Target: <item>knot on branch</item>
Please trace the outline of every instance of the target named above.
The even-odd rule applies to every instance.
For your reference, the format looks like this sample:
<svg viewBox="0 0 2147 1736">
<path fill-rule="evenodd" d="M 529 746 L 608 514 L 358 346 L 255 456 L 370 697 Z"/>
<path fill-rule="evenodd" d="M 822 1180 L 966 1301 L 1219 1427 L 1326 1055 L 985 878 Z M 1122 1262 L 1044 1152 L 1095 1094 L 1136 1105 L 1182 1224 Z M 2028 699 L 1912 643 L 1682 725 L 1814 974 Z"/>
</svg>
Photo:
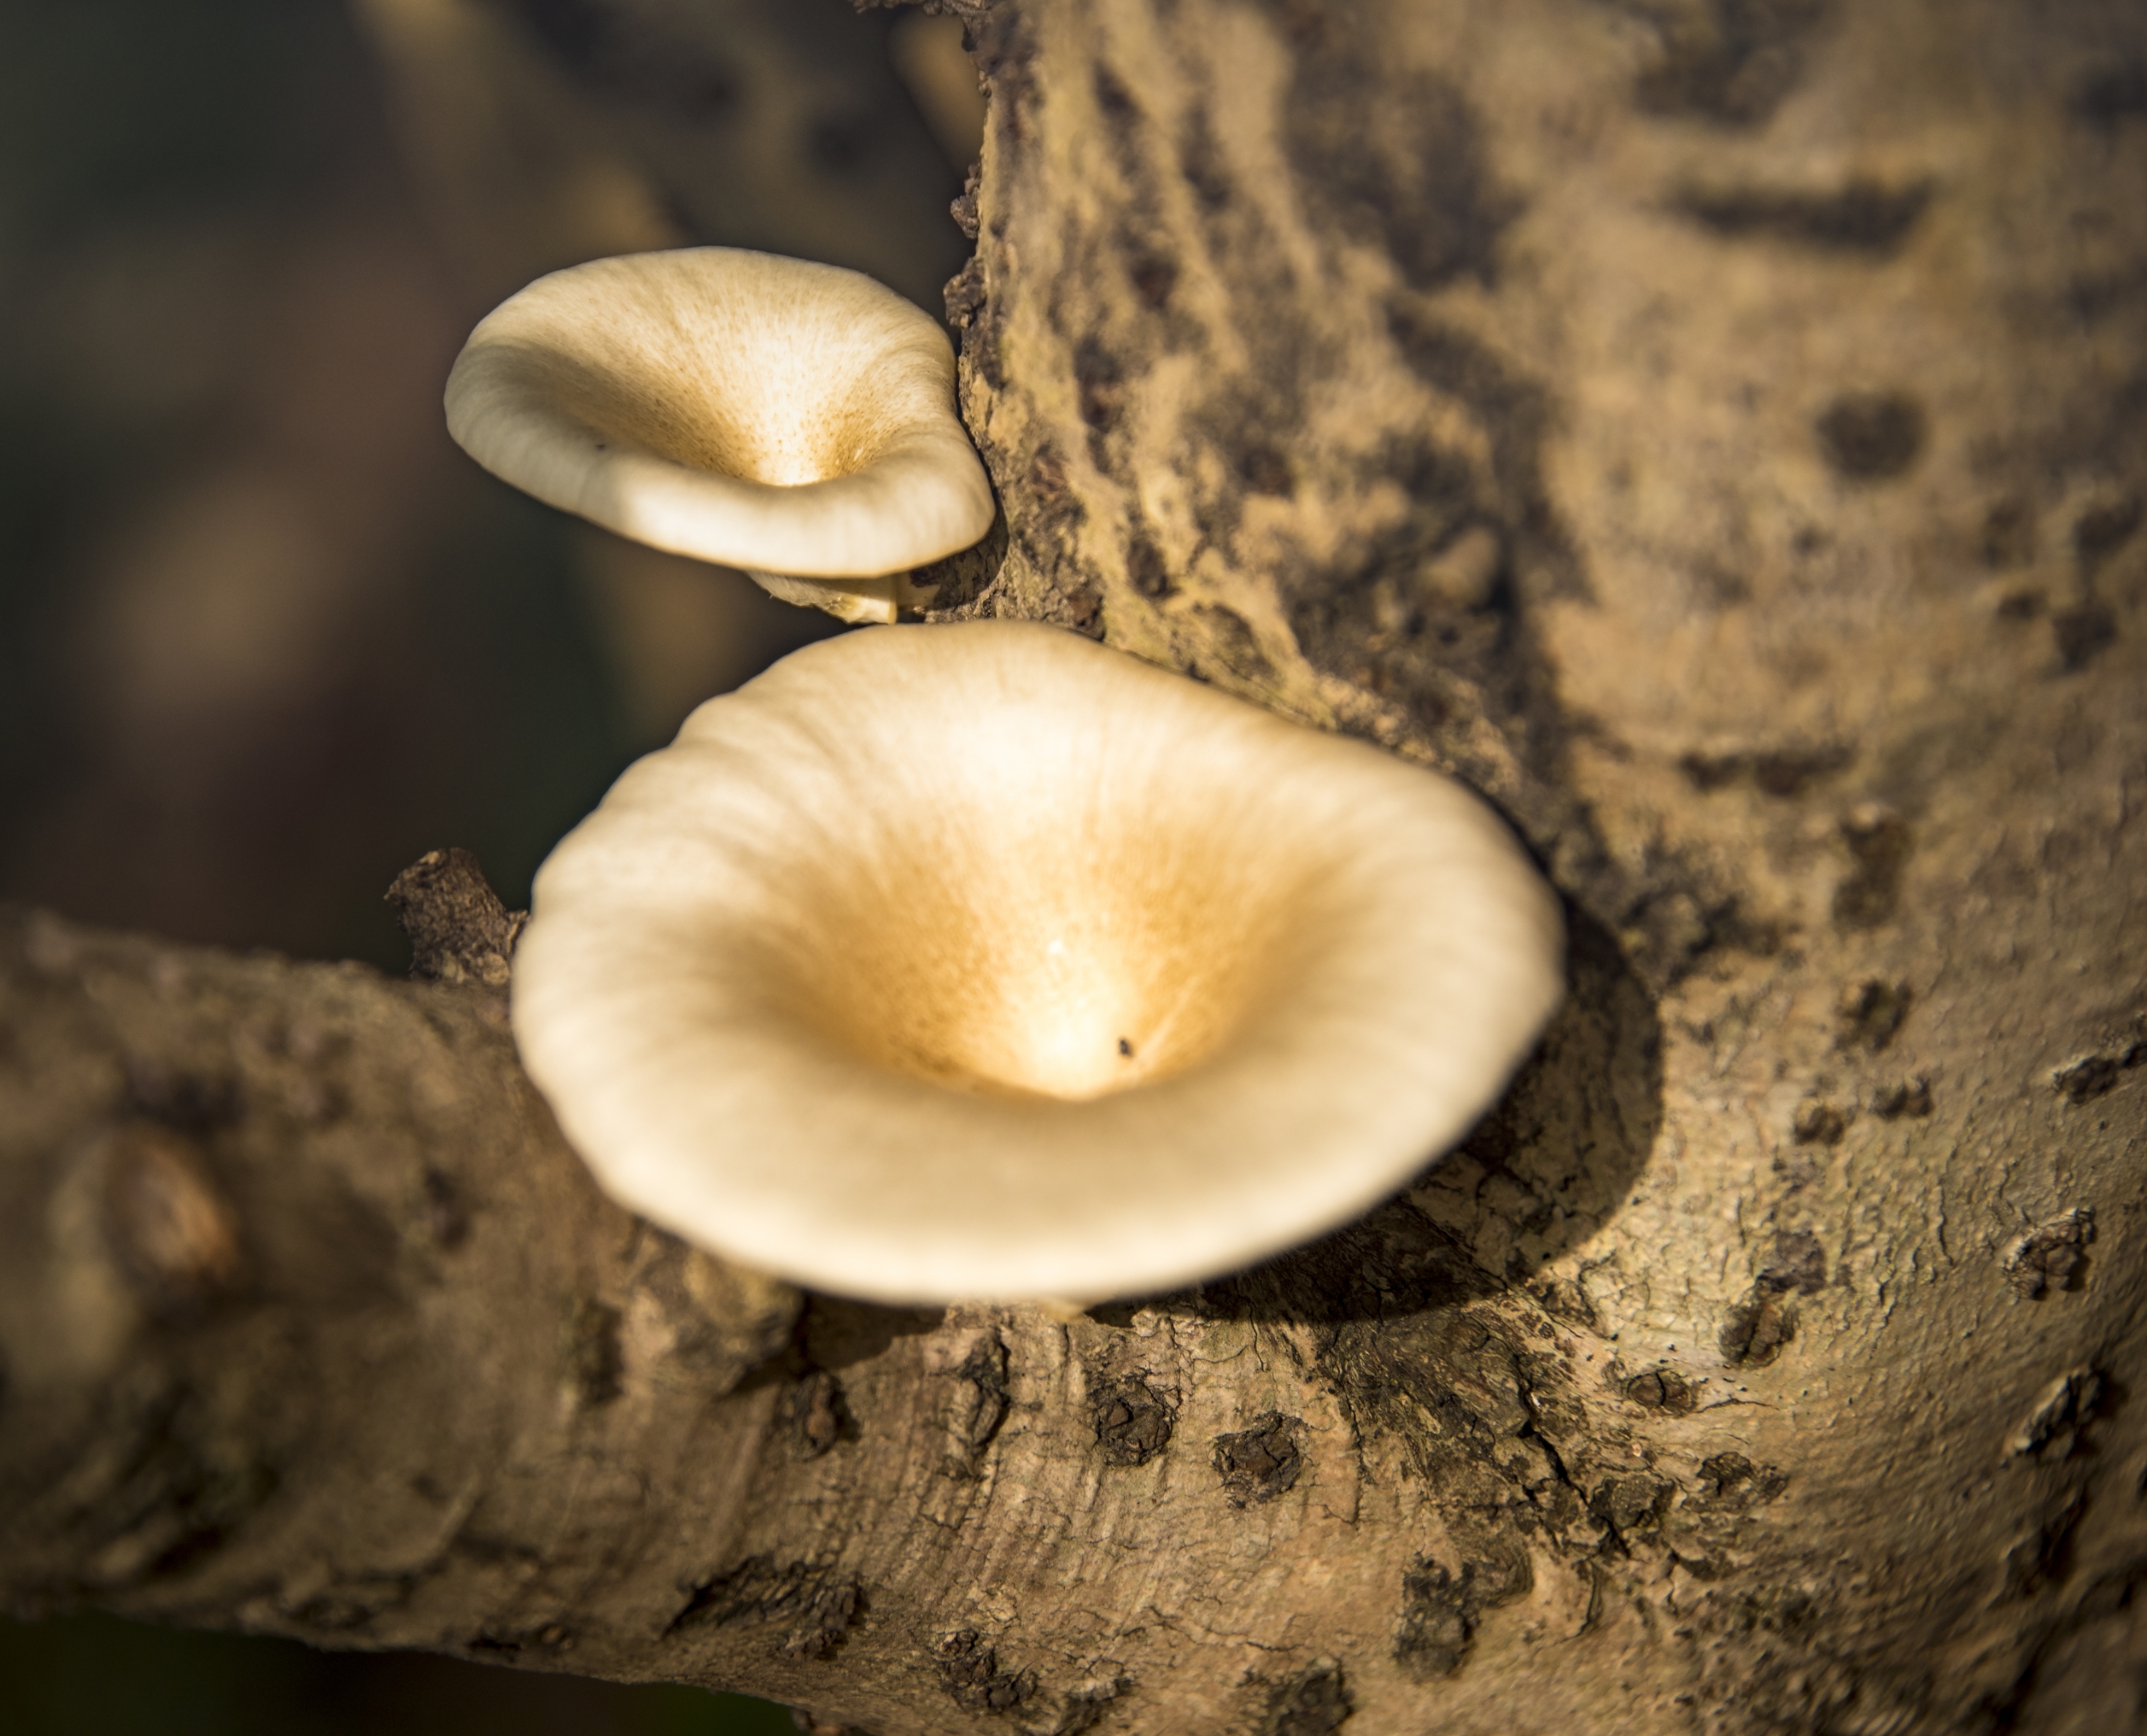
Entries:
<svg viewBox="0 0 2147 1736">
<path fill-rule="evenodd" d="M 410 975 L 415 980 L 453 983 L 474 982 L 497 988 L 507 985 L 513 948 L 528 918 L 528 912 L 509 911 L 486 879 L 475 856 L 465 848 L 453 847 L 428 853 L 397 876 L 385 896 L 413 949 Z"/>
</svg>

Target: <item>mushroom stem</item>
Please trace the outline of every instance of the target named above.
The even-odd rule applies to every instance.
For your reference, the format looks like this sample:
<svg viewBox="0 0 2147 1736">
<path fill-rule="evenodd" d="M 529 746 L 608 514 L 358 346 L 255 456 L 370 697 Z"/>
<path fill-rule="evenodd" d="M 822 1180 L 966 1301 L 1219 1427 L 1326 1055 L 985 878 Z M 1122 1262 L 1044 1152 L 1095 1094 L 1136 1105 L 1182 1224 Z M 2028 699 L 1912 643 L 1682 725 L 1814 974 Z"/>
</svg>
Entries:
<svg viewBox="0 0 2147 1736">
<path fill-rule="evenodd" d="M 793 605 L 818 608 L 852 623 L 890 624 L 898 621 L 903 588 L 900 575 L 868 579 L 818 580 L 746 568 L 747 575 L 771 595 Z"/>
</svg>

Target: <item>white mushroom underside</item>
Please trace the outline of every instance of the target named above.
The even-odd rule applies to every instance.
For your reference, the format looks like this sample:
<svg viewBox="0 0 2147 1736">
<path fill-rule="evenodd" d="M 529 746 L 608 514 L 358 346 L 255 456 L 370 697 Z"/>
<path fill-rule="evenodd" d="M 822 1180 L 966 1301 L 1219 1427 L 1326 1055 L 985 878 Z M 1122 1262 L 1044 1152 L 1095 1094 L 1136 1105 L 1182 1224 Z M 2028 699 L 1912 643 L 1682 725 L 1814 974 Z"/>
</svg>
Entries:
<svg viewBox="0 0 2147 1736">
<path fill-rule="evenodd" d="M 486 469 L 539 498 L 647 544 L 708 561 L 808 578 L 870 578 L 908 570 L 970 546 L 988 529 L 994 511 L 988 481 L 954 411 L 953 353 L 938 325 L 903 298 L 857 272 L 737 249 L 695 248 L 594 261 L 539 278 L 481 322 L 458 359 L 446 389 L 451 434 Z"/>
<path fill-rule="evenodd" d="M 527 1064 L 573 1141 L 614 1196 L 701 1245 L 827 1289 L 894 1302 L 1130 1294 L 1226 1272 L 1348 1220 L 1459 1138 L 1499 1094 L 1562 993 L 1562 927 L 1555 901 L 1498 818 L 1462 787 L 1052 629 L 1008 623 L 867 631 L 813 646 L 693 714 L 673 746 L 638 763 L 544 866 L 514 971 L 514 1023 Z"/>
</svg>

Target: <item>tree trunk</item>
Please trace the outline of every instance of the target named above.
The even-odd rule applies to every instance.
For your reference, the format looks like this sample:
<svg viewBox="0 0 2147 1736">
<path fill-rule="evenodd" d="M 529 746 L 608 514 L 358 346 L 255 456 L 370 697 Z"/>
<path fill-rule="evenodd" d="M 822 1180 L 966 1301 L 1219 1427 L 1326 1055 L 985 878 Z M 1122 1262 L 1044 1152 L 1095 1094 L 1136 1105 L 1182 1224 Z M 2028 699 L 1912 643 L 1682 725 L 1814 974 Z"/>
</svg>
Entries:
<svg viewBox="0 0 2147 1736">
<path fill-rule="evenodd" d="M 18 1608 L 79 1602 L 345 1645 L 427 1645 L 550 1668 L 747 1688 L 879 1731 L 1405 1733 L 2106 1731 L 2138 1723 L 2147 1644 L 2130 1600 L 2147 1574 L 2143 1118 L 2147 1088 L 2147 22 L 2134 3 L 1783 0 L 962 0 L 991 98 L 973 263 L 951 287 L 967 413 L 1005 505 L 1004 533 L 940 575 L 939 613 L 1040 617 L 1466 778 L 1503 808 L 1569 902 L 1573 993 L 1535 1060 L 1469 1144 L 1360 1223 L 1242 1277 L 1058 1322 L 1028 1308 L 905 1313 L 794 1293 L 693 1253 L 599 1198 L 513 1062 L 486 932 L 429 953 L 429 985 L 13 923 L 0 942 L 0 1594 Z"/>
</svg>

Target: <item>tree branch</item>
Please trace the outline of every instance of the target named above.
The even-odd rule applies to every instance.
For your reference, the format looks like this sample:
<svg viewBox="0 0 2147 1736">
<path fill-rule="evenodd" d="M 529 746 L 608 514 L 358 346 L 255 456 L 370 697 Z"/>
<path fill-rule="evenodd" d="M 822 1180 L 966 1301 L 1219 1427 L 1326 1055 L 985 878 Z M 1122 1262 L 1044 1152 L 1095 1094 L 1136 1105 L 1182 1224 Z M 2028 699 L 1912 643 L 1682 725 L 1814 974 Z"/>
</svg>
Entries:
<svg viewBox="0 0 2147 1736">
<path fill-rule="evenodd" d="M 1503 804 L 1572 903 L 1574 995 L 1539 1057 L 1470 1145 L 1341 1234 L 1224 1283 L 1053 1321 L 1023 1309 L 903 1314 L 790 1293 L 684 1251 L 597 1198 L 514 1068 L 495 991 L 177 950 L 17 918 L 0 945 L 0 1341 L 7 1362 L 0 1586 L 17 1606 L 73 1601 L 358 1644 L 430 1644 L 553 1668 L 743 1687 L 891 1732 L 1587 1730 L 2063 1728 L 2141 1655 L 2131 1596 L 2147 1575 L 2139 1188 L 2147 1052 L 2147 149 L 2137 8 L 1795 5 L 1008 0 L 958 6 L 992 89 L 974 263 L 955 284 L 966 413 L 1001 490 L 1007 532 L 941 593 L 952 612 L 1043 618 L 1466 777 Z"/>
</svg>

